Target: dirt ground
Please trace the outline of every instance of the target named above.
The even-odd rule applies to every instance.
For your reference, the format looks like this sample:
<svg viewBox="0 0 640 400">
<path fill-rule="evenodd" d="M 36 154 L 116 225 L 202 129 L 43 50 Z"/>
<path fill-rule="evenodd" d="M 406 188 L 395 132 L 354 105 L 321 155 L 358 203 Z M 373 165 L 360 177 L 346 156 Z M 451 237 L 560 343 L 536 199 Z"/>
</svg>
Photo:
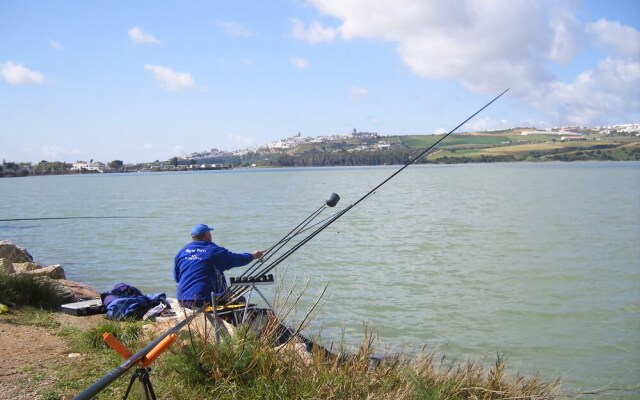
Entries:
<svg viewBox="0 0 640 400">
<path fill-rule="evenodd" d="M 15 324 L 10 314 L 3 314 L 0 318 L 0 399 L 23 400 L 45 398 L 50 386 L 54 381 L 55 374 L 49 373 L 65 365 L 76 363 L 81 367 L 81 357 L 70 356 L 70 351 L 63 338 L 50 333 L 47 329 L 33 326 Z M 104 315 L 78 317 L 56 312 L 55 317 L 62 327 L 76 327 L 84 331 L 89 329 L 104 320 Z"/>
</svg>

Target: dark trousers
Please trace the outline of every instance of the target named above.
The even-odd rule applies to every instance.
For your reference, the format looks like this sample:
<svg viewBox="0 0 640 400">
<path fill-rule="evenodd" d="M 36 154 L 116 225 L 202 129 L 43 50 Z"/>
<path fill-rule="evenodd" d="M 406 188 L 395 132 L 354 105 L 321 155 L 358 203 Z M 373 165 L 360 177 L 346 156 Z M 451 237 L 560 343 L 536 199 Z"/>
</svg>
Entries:
<svg viewBox="0 0 640 400">
<path fill-rule="evenodd" d="M 178 300 L 178 304 L 179 303 L 181 307 L 193 309 L 198 309 L 210 304 L 211 303 L 205 300 Z"/>
</svg>

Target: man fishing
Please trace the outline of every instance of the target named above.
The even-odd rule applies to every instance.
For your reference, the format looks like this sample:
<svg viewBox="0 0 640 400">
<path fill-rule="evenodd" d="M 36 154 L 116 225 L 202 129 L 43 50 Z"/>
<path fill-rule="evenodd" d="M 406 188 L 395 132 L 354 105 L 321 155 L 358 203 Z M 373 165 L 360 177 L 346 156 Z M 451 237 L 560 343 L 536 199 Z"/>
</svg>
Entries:
<svg viewBox="0 0 640 400">
<path fill-rule="evenodd" d="M 174 261 L 174 278 L 177 283 L 177 298 L 181 306 L 191 308 L 198 308 L 211 303 L 211 292 L 217 297 L 227 291 L 227 284 L 224 272 L 229 269 L 246 265 L 262 257 L 265 251 L 255 251 L 251 253 L 234 253 L 213 243 L 211 232 L 215 229 L 203 224 L 198 224 L 191 229 L 192 242 L 183 247 L 176 255 Z"/>
</svg>

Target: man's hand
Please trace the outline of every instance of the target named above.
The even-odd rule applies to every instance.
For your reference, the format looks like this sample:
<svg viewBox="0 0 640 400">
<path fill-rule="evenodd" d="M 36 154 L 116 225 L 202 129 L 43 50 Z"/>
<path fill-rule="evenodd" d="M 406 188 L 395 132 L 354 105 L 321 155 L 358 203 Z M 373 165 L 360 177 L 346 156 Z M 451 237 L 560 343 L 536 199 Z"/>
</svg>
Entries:
<svg viewBox="0 0 640 400">
<path fill-rule="evenodd" d="M 258 250 L 251 253 L 253 257 L 253 261 L 254 260 L 260 259 L 263 256 L 265 251 Z"/>
</svg>

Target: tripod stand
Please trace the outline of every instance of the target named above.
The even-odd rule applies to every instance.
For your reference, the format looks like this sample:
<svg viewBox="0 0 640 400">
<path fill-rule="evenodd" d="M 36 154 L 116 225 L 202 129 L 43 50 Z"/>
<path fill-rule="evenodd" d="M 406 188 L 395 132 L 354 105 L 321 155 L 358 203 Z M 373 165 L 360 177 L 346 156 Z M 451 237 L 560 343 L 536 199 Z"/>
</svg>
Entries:
<svg viewBox="0 0 640 400">
<path fill-rule="evenodd" d="M 127 360 L 120 368 L 126 367 L 127 370 L 131 365 L 131 360 L 139 365 L 132 376 L 128 388 L 122 400 L 126 400 L 136 379 L 142 383 L 144 390 L 146 400 L 157 400 L 149 376 L 151 370 L 148 366 L 177 339 L 177 333 L 172 333 L 165 336 L 162 340 L 150 343 L 155 346 L 150 350 L 144 349 L 134 355 L 113 335 L 107 331 L 103 335 L 103 340 L 113 349 L 120 354 L 123 358 Z M 146 354 L 141 356 L 142 352 L 146 352 Z"/>
<path fill-rule="evenodd" d="M 150 379 L 149 374 L 152 368 L 144 367 L 138 367 L 135 371 L 131 378 L 129 385 L 125 394 L 122 400 L 126 400 L 135 381 L 135 380 L 139 380 L 141 382 L 144 389 L 145 397 L 146 400 L 157 400 Z"/>
</svg>

